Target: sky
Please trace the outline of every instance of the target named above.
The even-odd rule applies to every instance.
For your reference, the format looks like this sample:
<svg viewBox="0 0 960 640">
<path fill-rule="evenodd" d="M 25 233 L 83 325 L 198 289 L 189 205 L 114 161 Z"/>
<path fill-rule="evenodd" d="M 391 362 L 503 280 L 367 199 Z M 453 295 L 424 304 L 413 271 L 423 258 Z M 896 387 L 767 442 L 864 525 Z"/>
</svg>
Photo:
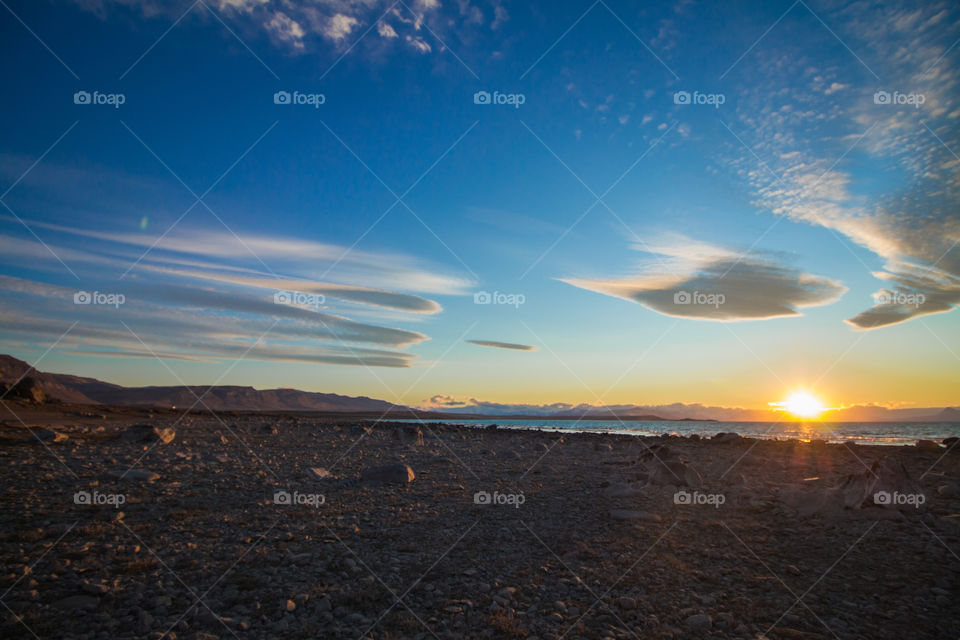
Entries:
<svg viewBox="0 0 960 640">
<path fill-rule="evenodd" d="M 653 407 L 675 403 L 759 409 L 803 388 L 829 406 L 939 407 L 960 404 L 960 83 L 960 9 L 953 3 L 729 2 L 510 2 L 506 0 L 2 0 L 0 14 L 4 90 L 0 114 L 0 349 L 46 370 L 89 376 L 126 385 L 234 384 L 364 395 L 427 409 L 493 405 L 633 404 Z"/>
</svg>

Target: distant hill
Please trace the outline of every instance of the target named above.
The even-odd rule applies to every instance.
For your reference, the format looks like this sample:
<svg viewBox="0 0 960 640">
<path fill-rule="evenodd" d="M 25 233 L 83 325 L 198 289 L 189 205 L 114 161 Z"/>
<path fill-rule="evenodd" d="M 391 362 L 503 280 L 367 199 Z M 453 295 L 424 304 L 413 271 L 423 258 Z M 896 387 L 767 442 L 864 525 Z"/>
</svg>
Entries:
<svg viewBox="0 0 960 640">
<path fill-rule="evenodd" d="M 695 420 L 706 421 L 771 421 L 769 412 L 680 403 L 653 407 L 631 404 L 602 406 L 588 405 L 480 405 L 453 409 L 438 407 L 432 411 L 425 411 L 363 396 L 355 397 L 282 388 L 261 390 L 245 386 L 167 386 L 127 387 L 85 377 L 32 370 L 27 362 L 0 353 L 0 382 L 9 386 L 25 375 L 36 381 L 49 398 L 72 404 L 99 404 L 116 406 L 189 409 L 202 410 L 206 407 L 214 411 L 313 412 L 370 414 L 375 417 L 390 412 L 390 417 L 418 417 L 435 420 L 479 419 L 493 422 L 515 419 L 675 421 Z M 872 405 L 861 405 L 829 412 L 828 421 L 849 422 L 960 422 L 960 407 L 893 409 Z M 196 395 L 203 397 L 203 404 L 197 403 Z"/>
<path fill-rule="evenodd" d="M 232 386 L 172 386 L 126 387 L 93 379 L 64 374 L 47 373 L 31 370 L 27 363 L 7 355 L 0 355 L 0 381 L 9 385 L 25 374 L 37 381 L 50 398 L 73 404 L 102 404 L 120 406 L 176 407 L 186 409 L 197 403 L 196 409 L 201 410 L 205 407 L 197 402 L 197 396 L 202 397 L 207 408 L 217 411 L 307 411 L 330 412 L 385 412 L 389 410 L 409 410 L 406 407 L 375 399 L 287 389 L 258 390 L 252 387 Z"/>
</svg>

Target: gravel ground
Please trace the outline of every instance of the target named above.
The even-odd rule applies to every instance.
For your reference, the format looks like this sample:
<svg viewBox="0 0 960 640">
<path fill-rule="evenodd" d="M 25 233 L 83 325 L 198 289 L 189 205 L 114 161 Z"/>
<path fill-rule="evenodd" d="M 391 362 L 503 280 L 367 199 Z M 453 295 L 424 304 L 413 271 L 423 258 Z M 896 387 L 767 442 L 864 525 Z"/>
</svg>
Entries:
<svg viewBox="0 0 960 640">
<path fill-rule="evenodd" d="M 956 605 L 960 582 L 960 453 L 945 448 L 883 447 L 724 438 L 709 440 L 461 428 L 433 424 L 416 427 L 279 416 L 98 415 L 81 412 L 33 416 L 25 409 L 0 429 L 0 456 L 4 488 L 0 545 L 3 637 L 107 638 L 958 638 L 960 615 Z M 901 461 L 917 485 L 896 507 L 804 510 L 788 494 L 818 495 L 885 455 Z M 30 434 L 46 428 L 62 436 L 39 443 Z M 131 429 L 136 422 L 158 427 Z"/>
</svg>

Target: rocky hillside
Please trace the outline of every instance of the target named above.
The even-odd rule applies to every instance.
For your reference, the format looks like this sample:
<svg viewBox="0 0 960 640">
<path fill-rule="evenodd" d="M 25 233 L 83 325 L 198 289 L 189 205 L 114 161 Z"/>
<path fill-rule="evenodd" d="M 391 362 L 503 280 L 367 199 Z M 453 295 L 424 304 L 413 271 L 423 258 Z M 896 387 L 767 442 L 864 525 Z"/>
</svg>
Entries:
<svg viewBox="0 0 960 640">
<path fill-rule="evenodd" d="M 26 374 L 38 383 L 49 398 L 75 404 L 105 404 L 119 406 L 179 407 L 190 408 L 197 400 L 197 396 L 201 396 L 206 407 L 212 410 L 226 411 L 230 410 L 356 412 L 382 412 L 392 409 L 406 409 L 391 403 L 366 397 L 354 397 L 289 389 L 258 390 L 252 387 L 232 386 L 197 386 L 188 388 L 181 386 L 127 387 L 104 382 L 96 379 L 31 370 L 27 363 L 7 355 L 0 355 L 0 382 L 10 385 Z M 204 408 L 198 404 L 196 408 Z"/>
</svg>

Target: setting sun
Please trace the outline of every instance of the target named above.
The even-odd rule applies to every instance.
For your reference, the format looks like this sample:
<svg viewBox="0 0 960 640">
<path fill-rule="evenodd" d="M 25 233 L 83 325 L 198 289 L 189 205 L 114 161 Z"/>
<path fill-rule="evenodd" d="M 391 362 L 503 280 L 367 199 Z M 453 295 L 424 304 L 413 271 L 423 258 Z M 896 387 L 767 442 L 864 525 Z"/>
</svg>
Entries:
<svg viewBox="0 0 960 640">
<path fill-rule="evenodd" d="M 777 403 L 772 403 L 796 417 L 801 418 L 816 418 L 824 412 L 826 408 L 820 400 L 808 392 L 804 391 L 795 391 L 788 396 L 783 402 Z"/>
</svg>

